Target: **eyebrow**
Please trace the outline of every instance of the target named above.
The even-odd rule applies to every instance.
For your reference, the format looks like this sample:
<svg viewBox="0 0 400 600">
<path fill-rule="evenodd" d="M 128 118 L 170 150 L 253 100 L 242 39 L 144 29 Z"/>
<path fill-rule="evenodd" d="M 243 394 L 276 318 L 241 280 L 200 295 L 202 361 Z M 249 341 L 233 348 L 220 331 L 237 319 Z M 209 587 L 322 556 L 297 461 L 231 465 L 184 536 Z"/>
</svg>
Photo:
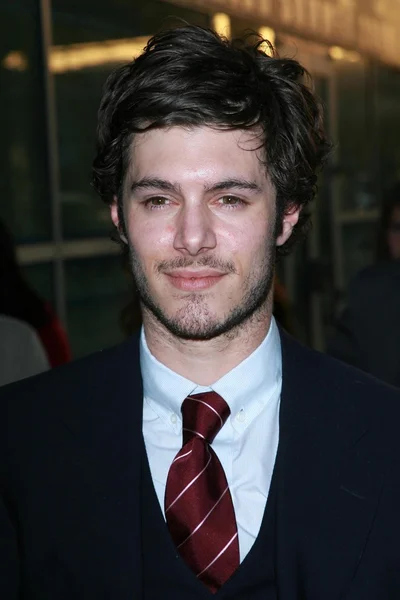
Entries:
<svg viewBox="0 0 400 600">
<path fill-rule="evenodd" d="M 205 185 L 204 188 L 205 192 L 215 192 L 230 189 L 238 189 L 254 191 L 261 193 L 262 189 L 261 186 L 254 181 L 238 178 L 231 178 L 209 185 Z M 177 193 L 181 193 L 181 187 L 178 183 L 174 183 L 160 178 L 143 178 L 137 181 L 133 181 L 130 186 L 131 192 L 133 192 L 139 189 L 157 189 Z"/>
<path fill-rule="evenodd" d="M 133 181 L 130 186 L 131 192 L 133 192 L 139 189 L 160 189 L 164 191 L 169 191 L 177 193 L 181 192 L 181 188 L 179 184 L 175 184 L 163 179 L 155 178 L 144 178 L 137 181 Z"/>
<path fill-rule="evenodd" d="M 221 191 L 225 189 L 238 189 L 254 191 L 258 192 L 262 192 L 262 187 L 254 181 L 238 178 L 231 178 L 217 183 L 210 186 L 205 186 L 205 191 L 210 192 Z"/>
</svg>

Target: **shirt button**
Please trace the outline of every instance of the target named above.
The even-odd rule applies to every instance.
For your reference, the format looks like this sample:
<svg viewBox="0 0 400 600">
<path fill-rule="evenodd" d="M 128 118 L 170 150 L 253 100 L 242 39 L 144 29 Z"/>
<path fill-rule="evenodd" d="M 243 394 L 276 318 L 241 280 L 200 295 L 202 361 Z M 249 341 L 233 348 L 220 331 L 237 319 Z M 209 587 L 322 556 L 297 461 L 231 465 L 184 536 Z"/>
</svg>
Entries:
<svg viewBox="0 0 400 600">
<path fill-rule="evenodd" d="M 176 414 L 172 413 L 174 414 L 171 414 L 170 419 L 173 424 L 176 424 L 177 420 L 177 418 Z"/>
<path fill-rule="evenodd" d="M 245 413 L 244 410 L 242 410 L 237 414 L 236 419 L 238 422 L 243 423 L 246 419 Z"/>
</svg>

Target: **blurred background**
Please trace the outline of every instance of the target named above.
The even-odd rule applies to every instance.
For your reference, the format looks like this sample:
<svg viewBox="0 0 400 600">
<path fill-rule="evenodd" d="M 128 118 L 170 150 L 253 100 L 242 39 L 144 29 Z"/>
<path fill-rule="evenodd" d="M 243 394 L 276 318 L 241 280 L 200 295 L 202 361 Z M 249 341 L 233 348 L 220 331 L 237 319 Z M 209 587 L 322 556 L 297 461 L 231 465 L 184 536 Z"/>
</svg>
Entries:
<svg viewBox="0 0 400 600">
<path fill-rule="evenodd" d="M 53 308 L 67 332 L 74 359 L 117 342 L 125 336 L 120 325 L 120 311 L 129 300 L 130 282 L 121 266 L 116 245 L 110 241 L 110 222 L 107 207 L 96 197 L 90 186 L 97 109 L 105 77 L 118 63 L 128 61 L 142 50 L 148 38 L 160 29 L 177 25 L 177 19 L 204 26 L 211 26 L 227 36 L 237 36 L 251 27 L 273 42 L 280 54 L 297 58 L 313 75 L 315 88 L 325 107 L 328 129 L 335 143 L 335 152 L 321 180 L 314 209 L 314 225 L 306 241 L 279 264 L 279 278 L 291 306 L 297 337 L 316 348 L 324 351 L 336 318 L 345 303 L 347 286 L 357 271 L 375 261 L 377 230 L 385 189 L 400 178 L 400 0 L 177 0 L 173 3 L 162 0 L 0 0 L 0 108 L 1 130 L 0 157 L 0 217 L 6 222 L 16 241 L 18 259 L 27 281 Z"/>
</svg>

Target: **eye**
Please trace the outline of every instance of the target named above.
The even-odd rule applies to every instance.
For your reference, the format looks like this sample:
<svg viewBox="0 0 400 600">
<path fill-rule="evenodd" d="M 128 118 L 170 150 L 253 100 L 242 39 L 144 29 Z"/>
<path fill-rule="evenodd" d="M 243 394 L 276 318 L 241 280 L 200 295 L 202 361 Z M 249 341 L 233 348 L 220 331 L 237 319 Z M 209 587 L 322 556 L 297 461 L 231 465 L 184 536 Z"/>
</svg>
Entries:
<svg viewBox="0 0 400 600">
<path fill-rule="evenodd" d="M 156 196 L 150 198 L 145 201 L 145 206 L 150 210 L 161 209 L 168 205 L 170 201 L 166 198 L 160 196 Z"/>
<path fill-rule="evenodd" d="M 219 199 L 219 203 L 224 207 L 231 209 L 234 209 L 239 208 L 245 204 L 245 203 L 242 199 L 232 195 L 225 195 Z"/>
</svg>

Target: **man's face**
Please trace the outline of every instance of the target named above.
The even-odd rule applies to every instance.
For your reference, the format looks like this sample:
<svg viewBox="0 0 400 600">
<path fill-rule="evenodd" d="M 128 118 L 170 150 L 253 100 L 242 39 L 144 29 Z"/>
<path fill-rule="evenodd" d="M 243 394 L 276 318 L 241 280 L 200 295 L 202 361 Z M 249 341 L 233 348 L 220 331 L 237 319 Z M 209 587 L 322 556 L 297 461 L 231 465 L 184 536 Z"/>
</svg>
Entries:
<svg viewBox="0 0 400 600">
<path fill-rule="evenodd" d="M 131 149 L 130 164 L 124 183 L 123 206 L 126 237 L 130 250 L 132 269 L 144 311 L 144 319 L 155 319 L 176 336 L 187 339 L 210 339 L 244 326 L 265 308 L 272 284 L 276 244 L 284 244 L 298 216 L 294 211 L 279 237 L 275 239 L 276 223 L 275 193 L 260 159 L 259 142 L 253 132 L 217 130 L 206 127 L 189 129 L 173 127 L 168 129 L 156 129 L 136 136 Z M 114 224 L 120 226 L 116 201 L 111 210 Z"/>
</svg>

